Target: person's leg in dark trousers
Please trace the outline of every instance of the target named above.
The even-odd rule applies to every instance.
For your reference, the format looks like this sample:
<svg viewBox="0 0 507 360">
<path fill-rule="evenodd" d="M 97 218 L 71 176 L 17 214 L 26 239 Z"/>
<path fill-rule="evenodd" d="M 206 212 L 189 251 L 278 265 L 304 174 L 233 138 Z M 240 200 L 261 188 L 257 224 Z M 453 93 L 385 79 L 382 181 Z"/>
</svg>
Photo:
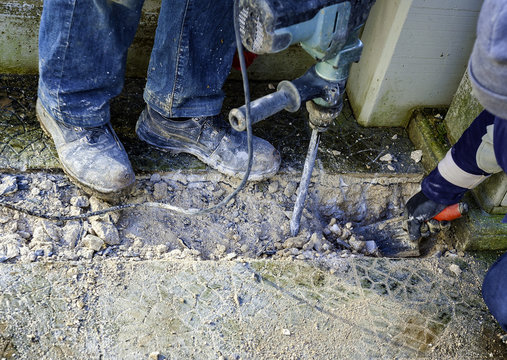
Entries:
<svg viewBox="0 0 507 360">
<path fill-rule="evenodd" d="M 144 141 L 161 149 L 176 152 L 186 152 L 194 155 L 214 169 L 231 176 L 242 177 L 246 171 L 248 154 L 246 133 L 234 131 L 220 115 L 224 95 L 222 87 L 229 73 L 236 47 L 233 20 L 233 0 L 210 1 L 206 0 L 163 0 L 155 40 L 148 71 L 148 79 L 144 94 L 147 106 L 141 115 L 136 127 L 137 134 Z M 279 167 L 281 159 L 277 150 L 266 141 L 257 137 L 253 137 L 253 161 L 249 180 L 261 180 L 275 174 Z"/>
</svg>

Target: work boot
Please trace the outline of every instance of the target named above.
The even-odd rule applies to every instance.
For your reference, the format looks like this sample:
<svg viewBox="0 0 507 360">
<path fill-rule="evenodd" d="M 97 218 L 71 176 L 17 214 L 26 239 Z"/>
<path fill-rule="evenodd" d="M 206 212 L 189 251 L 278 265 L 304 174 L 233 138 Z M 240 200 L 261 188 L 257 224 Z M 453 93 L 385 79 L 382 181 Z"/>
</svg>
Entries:
<svg viewBox="0 0 507 360">
<path fill-rule="evenodd" d="M 196 117 L 178 120 L 166 118 L 148 106 L 141 114 L 136 126 L 136 132 L 140 139 L 162 150 L 176 152 L 190 153 L 211 167 L 226 175 L 242 178 L 247 169 L 248 158 L 247 139 L 247 132 L 237 132 L 225 123 L 221 116 Z M 260 138 L 253 136 L 252 142 L 253 148 L 253 161 L 249 179 L 256 181 L 264 179 L 274 175 L 278 171 L 281 161 L 280 154 L 270 143 Z"/>
<path fill-rule="evenodd" d="M 53 139 L 59 159 L 65 173 L 80 187 L 86 192 L 108 201 L 115 201 L 129 193 L 135 181 L 135 176 L 127 155 L 123 147 L 109 123 L 100 127 L 84 128 L 67 125 L 54 119 L 44 108 L 41 102 L 37 99 L 36 111 L 37 117 L 45 133 Z"/>
</svg>

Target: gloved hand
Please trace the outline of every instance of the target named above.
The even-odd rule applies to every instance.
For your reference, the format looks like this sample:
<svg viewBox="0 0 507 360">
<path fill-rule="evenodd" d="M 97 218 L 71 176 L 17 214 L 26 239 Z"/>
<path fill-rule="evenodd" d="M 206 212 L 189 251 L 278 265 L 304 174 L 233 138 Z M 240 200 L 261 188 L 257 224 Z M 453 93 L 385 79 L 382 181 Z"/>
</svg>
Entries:
<svg viewBox="0 0 507 360">
<path fill-rule="evenodd" d="M 440 221 L 432 219 L 448 206 L 446 205 L 437 203 L 429 199 L 420 191 L 410 198 L 406 205 L 405 215 L 407 218 L 408 232 L 411 240 L 416 241 L 422 237 L 426 237 L 433 233 L 435 233 L 449 226 L 449 221 Z"/>
</svg>

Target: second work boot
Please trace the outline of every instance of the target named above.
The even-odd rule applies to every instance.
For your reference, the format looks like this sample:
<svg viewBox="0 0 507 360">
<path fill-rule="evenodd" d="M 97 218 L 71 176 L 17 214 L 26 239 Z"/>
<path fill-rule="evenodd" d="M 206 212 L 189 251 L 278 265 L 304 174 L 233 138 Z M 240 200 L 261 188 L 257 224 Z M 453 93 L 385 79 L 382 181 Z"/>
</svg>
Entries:
<svg viewBox="0 0 507 360">
<path fill-rule="evenodd" d="M 136 126 L 136 132 L 140 139 L 160 149 L 175 152 L 183 152 L 192 154 L 211 167 L 227 175 L 242 178 L 246 171 L 248 161 L 247 136 L 246 132 L 237 132 L 227 125 L 220 116 L 196 117 L 183 120 L 174 120 L 163 116 L 154 110 L 147 106 L 140 116 Z M 281 161 L 280 154 L 270 143 L 260 138 L 253 136 L 253 161 L 249 179 L 255 181 L 262 180 L 274 175 L 278 171 Z"/>
<path fill-rule="evenodd" d="M 135 181 L 135 176 L 131 164 L 125 151 L 110 124 L 91 128 L 84 128 L 67 125 L 54 119 L 38 99 L 36 107 L 36 115 L 43 129 L 53 140 L 64 172 L 80 187 L 88 193 L 109 201 L 116 201 L 122 196 L 129 193 Z"/>
</svg>

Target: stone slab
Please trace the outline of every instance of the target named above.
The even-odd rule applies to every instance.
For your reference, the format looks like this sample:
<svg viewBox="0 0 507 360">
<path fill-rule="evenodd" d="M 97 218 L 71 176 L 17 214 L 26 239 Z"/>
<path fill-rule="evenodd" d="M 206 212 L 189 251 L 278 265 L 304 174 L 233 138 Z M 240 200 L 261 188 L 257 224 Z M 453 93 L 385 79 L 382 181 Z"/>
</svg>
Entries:
<svg viewBox="0 0 507 360">
<path fill-rule="evenodd" d="M 502 358 L 507 356 L 507 347 L 497 340 L 498 327 L 488 314 L 480 295 L 480 285 L 486 267 L 484 262 L 467 259 L 396 260 L 365 258 L 361 259 L 347 259 L 326 270 L 300 262 L 253 261 L 249 262 L 199 262 L 155 261 L 120 262 L 114 261 L 42 263 L 0 265 L 0 340 L 4 345 L 0 350 L 0 357 L 8 359 L 146 359 L 150 353 L 159 352 L 163 359 L 261 359 L 416 358 Z"/>
</svg>

